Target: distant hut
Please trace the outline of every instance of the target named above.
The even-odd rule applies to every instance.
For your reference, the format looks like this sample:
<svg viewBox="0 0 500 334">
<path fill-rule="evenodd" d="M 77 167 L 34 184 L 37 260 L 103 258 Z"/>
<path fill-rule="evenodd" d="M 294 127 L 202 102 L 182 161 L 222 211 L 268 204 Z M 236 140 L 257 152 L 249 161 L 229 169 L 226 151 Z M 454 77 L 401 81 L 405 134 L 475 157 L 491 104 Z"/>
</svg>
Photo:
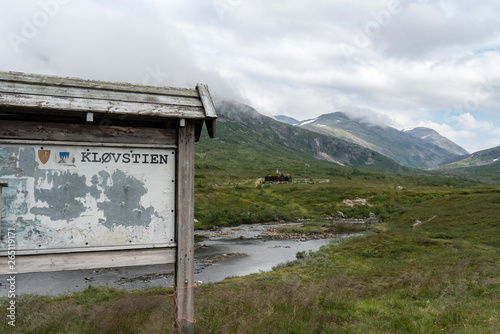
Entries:
<svg viewBox="0 0 500 334">
<path fill-rule="evenodd" d="M 290 175 L 282 173 L 276 172 L 278 173 L 272 173 L 265 176 L 265 182 L 285 182 L 292 183 L 293 181 L 293 177 Z"/>
</svg>

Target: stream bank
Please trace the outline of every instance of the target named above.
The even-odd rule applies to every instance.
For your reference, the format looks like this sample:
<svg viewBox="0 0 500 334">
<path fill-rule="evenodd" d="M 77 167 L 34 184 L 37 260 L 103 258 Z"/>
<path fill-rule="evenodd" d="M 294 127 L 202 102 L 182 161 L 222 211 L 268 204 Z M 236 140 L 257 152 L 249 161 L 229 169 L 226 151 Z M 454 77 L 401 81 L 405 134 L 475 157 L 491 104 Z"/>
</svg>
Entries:
<svg viewBox="0 0 500 334">
<path fill-rule="evenodd" d="M 239 276 L 271 270 L 275 265 L 296 259 L 297 252 L 314 251 L 334 240 L 353 235 L 351 234 L 320 234 L 315 236 L 303 233 L 299 235 L 287 234 L 279 235 L 279 228 L 286 226 L 292 226 L 299 223 L 278 224 L 257 224 L 223 228 L 216 231 L 196 231 L 195 254 L 195 280 L 203 282 L 216 282 L 232 276 Z M 174 277 L 174 265 L 154 265 L 114 268 L 21 274 L 16 275 L 16 295 L 27 294 L 54 295 L 83 290 L 89 286 L 106 286 L 130 290 L 161 286 L 172 286 Z M 6 297 L 8 293 L 7 275 L 0 275 L 0 297 Z"/>
</svg>

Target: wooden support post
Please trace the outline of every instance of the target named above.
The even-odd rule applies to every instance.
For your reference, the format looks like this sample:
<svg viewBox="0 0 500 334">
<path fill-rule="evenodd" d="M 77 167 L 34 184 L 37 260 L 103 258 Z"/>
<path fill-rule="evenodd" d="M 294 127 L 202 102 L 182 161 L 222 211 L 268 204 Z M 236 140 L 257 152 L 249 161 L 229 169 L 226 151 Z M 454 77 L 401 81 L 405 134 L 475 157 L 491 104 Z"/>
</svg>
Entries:
<svg viewBox="0 0 500 334">
<path fill-rule="evenodd" d="M 181 333 L 194 333 L 194 220 L 194 154 L 195 132 L 195 121 L 186 119 L 183 127 L 179 127 L 178 134 L 177 167 L 177 179 L 176 190 L 177 194 L 176 203 L 176 228 L 177 258 L 175 270 L 175 279 L 176 291 L 175 295 L 176 303 L 176 322 L 177 330 Z"/>
<path fill-rule="evenodd" d="M 0 234 L 1 232 L 1 220 L 2 204 L 2 188 L 4 187 L 8 187 L 8 183 L 6 182 L 0 182 Z M 1 237 L 1 233 L 0 235 Z"/>
</svg>

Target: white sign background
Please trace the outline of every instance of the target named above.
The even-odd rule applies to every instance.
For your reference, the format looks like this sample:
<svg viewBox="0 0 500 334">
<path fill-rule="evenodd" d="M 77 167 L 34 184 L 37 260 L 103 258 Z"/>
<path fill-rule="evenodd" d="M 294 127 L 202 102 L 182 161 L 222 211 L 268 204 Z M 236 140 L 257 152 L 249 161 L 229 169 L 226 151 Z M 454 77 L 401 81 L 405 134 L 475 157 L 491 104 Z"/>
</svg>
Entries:
<svg viewBox="0 0 500 334">
<path fill-rule="evenodd" d="M 0 144 L 0 180 L 9 182 L 9 187 L 4 189 L 2 197 L 2 221 L 1 232 L 4 236 L 8 228 L 15 227 L 18 250 L 30 250 L 111 246 L 156 247 L 174 243 L 175 223 L 175 149 L 163 149 L 110 147 Z M 6 244 L 2 239 L 1 249 L 6 250 Z"/>
</svg>

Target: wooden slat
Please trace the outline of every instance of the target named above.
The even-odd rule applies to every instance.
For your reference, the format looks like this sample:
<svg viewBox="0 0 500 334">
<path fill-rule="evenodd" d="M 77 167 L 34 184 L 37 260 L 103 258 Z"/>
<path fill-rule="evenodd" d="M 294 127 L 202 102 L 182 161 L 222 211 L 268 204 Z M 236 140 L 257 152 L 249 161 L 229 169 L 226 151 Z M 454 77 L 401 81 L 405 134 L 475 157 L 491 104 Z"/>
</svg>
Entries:
<svg viewBox="0 0 500 334">
<path fill-rule="evenodd" d="M 214 119 L 206 119 L 205 121 L 209 135 L 210 138 L 216 138 L 216 120 Z"/>
<path fill-rule="evenodd" d="M 196 96 L 184 96 L 166 95 L 125 92 L 107 90 L 103 90 L 75 87 L 53 86 L 45 86 L 13 82 L 4 82 L 0 81 L 0 92 L 6 93 L 19 94 L 36 95 L 56 97 L 66 97 L 116 101 L 154 104 L 163 105 L 169 105 L 203 107 L 201 100 Z"/>
<path fill-rule="evenodd" d="M 144 116 L 185 118 L 204 119 L 205 115 L 202 107 L 181 106 L 126 102 L 75 98 L 51 97 L 31 95 L 0 93 L 0 107 L 9 107 L 36 109 L 42 111 L 59 111 L 92 112 L 106 114 L 115 114 Z"/>
<path fill-rule="evenodd" d="M 158 145 L 176 145 L 177 139 L 177 131 L 172 129 L 107 126 L 80 124 L 67 124 L 36 122 L 10 121 L 0 120 L 0 139 L 21 139 L 32 140 L 55 141 L 99 142 L 116 143 L 128 143 Z"/>
<path fill-rule="evenodd" d="M 66 78 L 54 76 L 31 74 L 16 72 L 0 72 L 0 81 L 6 81 L 42 85 L 47 85 L 69 87 L 81 87 L 93 89 L 102 89 L 116 91 L 153 94 L 198 97 L 198 93 L 194 89 L 182 88 L 166 87 L 152 86 L 138 85 L 127 83 L 120 83 L 92 80 L 87 80 L 76 78 Z"/>
<path fill-rule="evenodd" d="M 212 99 L 208 89 L 208 86 L 203 84 L 198 84 L 197 87 L 198 92 L 200 96 L 205 112 L 206 119 L 207 118 L 217 118 L 215 107 Z"/>
<path fill-rule="evenodd" d="M 146 264 L 160 264 L 175 263 L 176 256 L 176 252 L 175 248 L 166 248 L 162 249 L 132 250 L 93 252 L 57 254 L 35 255 L 16 255 L 16 273 L 25 273 L 72 270 L 105 268 L 112 267 L 140 266 Z M 3 273 L 7 273 L 11 272 L 9 269 L 4 267 Z M 8 261 L 3 261 L 5 267 Z"/>
<path fill-rule="evenodd" d="M 143 250 L 147 249 L 172 248 L 176 247 L 175 243 L 158 243 L 154 244 L 144 244 L 111 246 L 100 246 L 72 248 L 49 248 L 41 249 L 19 250 L 16 251 L 16 255 L 22 255 L 20 256 L 31 255 L 37 255 L 58 254 L 81 253 L 111 251 Z M 0 257 L 5 257 L 8 255 L 6 250 L 0 252 Z"/>
<path fill-rule="evenodd" d="M 176 294 L 177 305 L 176 314 L 178 330 L 182 333 L 194 333 L 194 154 L 195 132 L 195 121 L 191 120 L 186 120 L 185 126 L 179 128 L 178 140 L 177 163 L 177 177 L 176 226 L 177 260 L 175 270 Z"/>
<path fill-rule="evenodd" d="M 43 146 L 50 145 L 78 146 L 101 147 L 108 147 L 131 148 L 139 148 L 162 149 L 175 149 L 178 147 L 175 145 L 169 145 L 155 144 L 145 143 L 141 144 L 121 143 L 92 142 L 53 141 L 27 140 L 4 139 L 0 139 L 0 144 L 27 145 Z"/>
</svg>

